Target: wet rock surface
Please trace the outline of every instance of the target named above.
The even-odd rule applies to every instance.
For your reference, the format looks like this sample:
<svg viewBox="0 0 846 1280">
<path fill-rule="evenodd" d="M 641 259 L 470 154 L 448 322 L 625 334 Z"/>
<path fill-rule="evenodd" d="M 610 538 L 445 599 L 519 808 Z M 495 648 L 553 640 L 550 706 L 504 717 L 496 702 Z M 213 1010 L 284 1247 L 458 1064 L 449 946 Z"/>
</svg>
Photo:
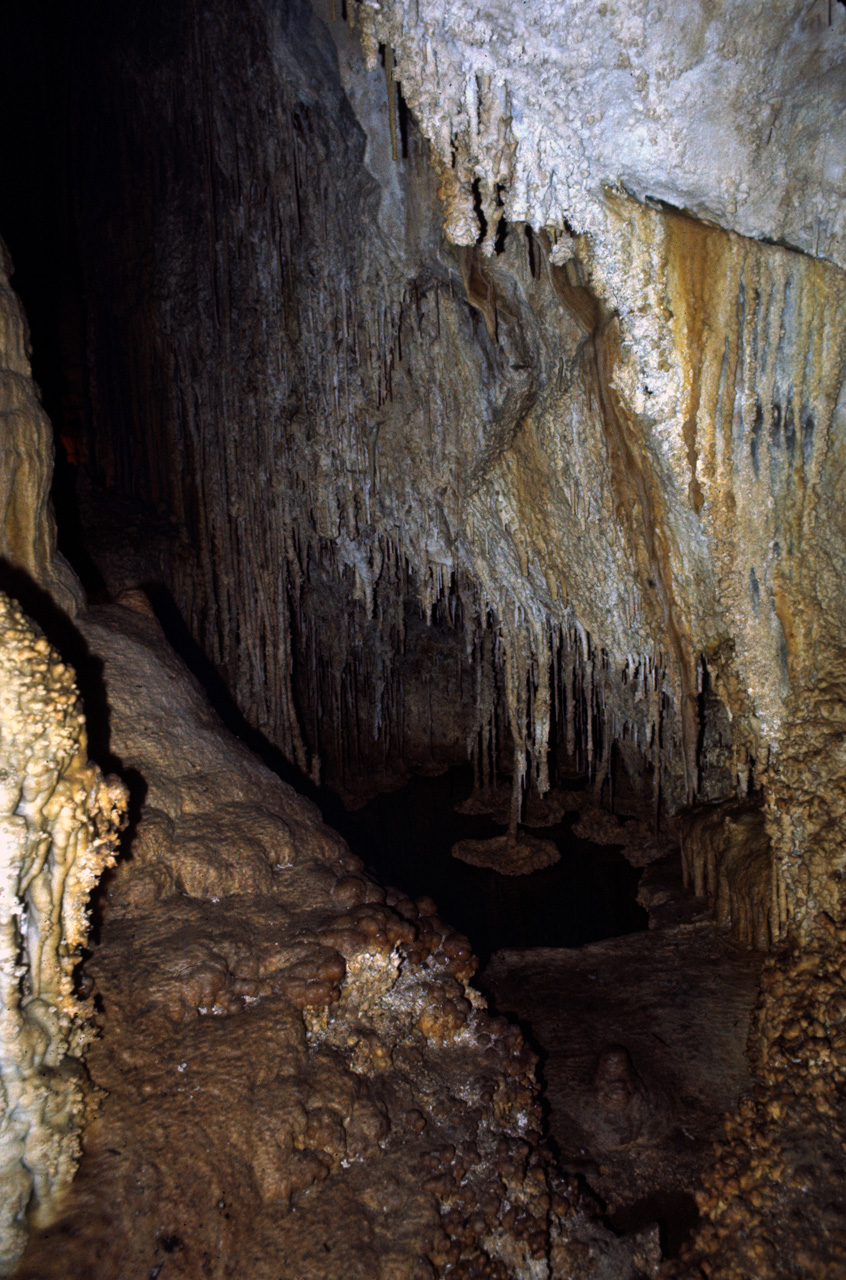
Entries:
<svg viewBox="0 0 846 1280">
<path fill-rule="evenodd" d="M 711 1157 L 711 1143 L 722 1135 L 723 1117 L 753 1085 L 746 1048 L 763 958 L 737 946 L 710 922 L 647 931 L 571 950 L 540 948 L 524 952 L 504 951 L 495 955 L 481 977 L 500 1011 L 517 1017 L 544 1051 L 542 1066 L 550 1131 L 565 1167 L 581 1175 L 602 1199 L 611 1220 L 629 1226 L 661 1221 L 664 1244 L 678 1249 L 679 1215 L 686 1230 L 697 1216 L 692 1194 Z"/>
</svg>

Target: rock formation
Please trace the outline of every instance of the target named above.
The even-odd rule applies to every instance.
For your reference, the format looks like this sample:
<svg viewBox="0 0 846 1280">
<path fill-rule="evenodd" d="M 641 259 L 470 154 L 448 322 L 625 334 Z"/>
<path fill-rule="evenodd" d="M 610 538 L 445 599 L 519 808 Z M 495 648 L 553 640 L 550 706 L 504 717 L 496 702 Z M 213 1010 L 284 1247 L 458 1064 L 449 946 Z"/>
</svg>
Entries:
<svg viewBox="0 0 846 1280">
<path fill-rule="evenodd" d="M 37 584 L 47 590 L 55 601 L 71 614 L 83 605 L 84 595 L 74 575 L 55 549 L 56 531 L 50 500 L 53 457 L 52 427 L 39 402 L 37 391 L 30 374 L 26 325 L 18 300 L 10 284 L 11 259 L 4 243 L 0 240 L 0 552 L 5 579 L 9 569 L 23 571 Z"/>
<path fill-rule="evenodd" d="M 433 904 L 379 888 L 315 809 L 227 734 L 150 614 L 128 603 L 90 611 L 81 626 L 92 651 L 103 661 L 114 748 L 147 788 L 130 848 L 106 886 L 100 944 L 85 970 L 98 998 L 100 1035 L 87 1054 L 88 1070 L 105 1099 L 86 1135 L 85 1156 L 58 1223 L 34 1237 L 17 1273 L 21 1280 L 80 1275 L 109 1278 L 168 1266 L 181 1275 L 314 1276 L 365 1280 L 431 1276 L 452 1267 L 470 1274 L 531 1280 L 548 1275 L 550 1231 L 585 1244 L 605 1238 L 561 1187 L 552 1206 L 533 1076 L 535 1058 L 516 1029 L 490 1016 L 479 993 L 466 985 L 476 965 L 466 941 L 438 919 Z"/>
<path fill-rule="evenodd" d="M 94 1007 L 77 996 L 72 975 L 88 938 L 88 896 L 104 869 L 113 863 L 126 801 L 125 787 L 115 778 L 106 779 L 87 758 L 84 719 L 72 672 L 8 597 L 0 595 L 0 848 L 2 852 L 2 888 L 0 916 L 0 1106 L 0 1274 L 9 1274 L 21 1253 L 30 1223 L 43 1226 L 51 1220 L 76 1168 L 86 1092 L 80 1057 L 89 1035 L 87 1024 Z"/>
<path fill-rule="evenodd" d="M 14 602 L 0 591 L 0 843 L 2 870 L 0 935 L 0 1273 L 9 1275 L 20 1255 L 32 1226 L 44 1226 L 55 1216 L 79 1161 L 81 1129 L 91 1097 L 82 1063 L 93 1006 L 77 989 L 73 975 L 89 936 L 89 896 L 103 870 L 113 863 L 126 807 L 126 788 L 88 760 L 85 717 L 71 668 Z M 55 526 L 49 502 L 53 455 L 52 432 L 30 376 L 23 315 L 8 280 L 9 254 L 0 244 L 0 574 L 28 594 L 48 591 L 53 604 L 75 612 L 84 596 L 77 580 L 55 550 Z"/>
<path fill-rule="evenodd" d="M 377 60 L 379 41 L 390 47 L 392 72 L 431 143 L 443 186 L 448 235 L 455 244 L 476 244 L 483 214 L 491 252 L 500 219 L 549 228 L 562 239 L 556 257 L 563 262 L 573 247 L 564 229 L 594 232 L 603 221 L 604 189 L 625 189 L 640 201 L 664 202 L 752 238 L 767 238 L 846 266 L 846 221 L 843 214 L 844 176 L 840 163 L 846 138 L 837 92 L 843 87 L 842 15 L 835 9 L 789 2 L 776 15 L 729 0 L 716 7 L 656 12 L 642 0 L 595 9 L 573 0 L 563 9 L 543 2 L 529 24 L 504 1 L 461 0 L 447 11 L 435 0 L 391 0 L 378 4 L 365 1 L 348 9 L 371 64 Z"/>
<path fill-rule="evenodd" d="M 543 19 L 545 53 L 510 45 L 508 14 L 463 6 L 444 28 L 435 10 L 349 4 L 347 24 L 296 6 L 281 12 L 256 0 L 242 15 L 155 17 L 148 41 L 137 41 L 131 19 L 90 33 L 101 66 L 126 62 L 126 76 L 88 76 L 75 97 L 79 146 L 79 228 L 94 368 L 129 368 L 126 378 L 94 380 L 85 445 L 100 483 L 157 508 L 174 533 L 147 573 L 164 579 L 205 652 L 223 669 L 244 713 L 304 771 L 342 785 L 469 750 L 485 786 L 510 754 L 517 816 L 525 787 L 545 791 L 550 756 L 592 769 L 598 794 L 631 777 L 664 813 L 697 796 L 730 800 L 764 784 L 774 866 L 772 938 L 822 909 L 838 910 L 825 825 L 789 799 L 814 752 L 812 723 L 834 716 L 844 551 L 837 482 L 843 413 L 844 293 L 836 154 L 843 131 L 831 97 L 841 71 L 842 6 L 834 5 L 830 26 L 803 22 L 794 6 L 777 31 L 760 16 L 735 33 L 731 8 L 689 27 L 611 6 L 573 45 Z M 538 113 L 538 84 L 615 103 L 614 130 L 586 105 L 569 132 Z M 744 117 L 740 103 L 763 74 L 792 102 Z M 815 177 L 814 201 L 793 198 L 799 156 Z M 750 182 L 743 165 L 769 157 L 782 181 Z M 388 50 L 401 95 L 388 97 L 378 49 Z M 141 274 L 150 286 L 127 308 L 123 281 Z M 675 51 L 660 76 L 644 70 L 670 45 Z M 726 122 L 702 162 L 718 104 Z M 126 179 L 103 185 L 102 156 Z M 392 161 L 392 123 L 402 145 Z"/>
<path fill-rule="evenodd" d="M 525 832 L 518 837 L 503 836 L 485 840 L 464 839 L 453 846 L 453 856 L 472 865 L 492 868 L 504 875 L 527 874 L 553 864 L 559 860 L 560 854 L 554 842 L 540 840 Z"/>
<path fill-rule="evenodd" d="M 539 5 L 529 19 L 508 0 L 399 0 L 150 2 L 58 18 L 51 39 L 64 52 L 56 113 L 71 122 L 68 176 L 56 225 L 75 274 L 74 407 L 57 428 L 78 477 L 81 553 L 103 598 L 150 586 L 225 680 L 245 720 L 306 784 L 324 780 L 349 801 L 469 756 L 477 810 L 509 790 L 507 835 L 463 853 L 514 873 L 551 855 L 520 821 L 562 808 L 560 783 L 585 783 L 580 830 L 623 835 L 642 865 L 680 831 L 688 880 L 741 942 L 768 950 L 752 1047 L 758 1093 L 730 1123 L 726 1145 L 700 1199 L 705 1222 L 677 1274 L 777 1275 L 812 1143 L 830 1155 L 840 1141 L 838 1099 L 844 1056 L 835 991 L 843 955 L 846 752 L 846 533 L 840 488 L 846 460 L 845 4 L 793 0 L 776 11 L 731 0 L 668 11 L 647 2 Z M 272 1150 L 248 1150 L 240 1206 L 259 1188 L 265 1245 L 279 1228 L 282 1199 L 327 1222 L 348 1204 L 344 1160 L 386 1152 L 399 1128 L 439 1135 L 425 1156 L 454 1170 L 430 1191 L 451 1228 L 424 1250 L 422 1216 L 395 1258 L 376 1216 L 367 1220 L 387 1277 L 427 1255 L 436 1267 L 530 1269 L 567 1246 L 567 1226 L 536 1227 L 549 1206 L 524 1185 L 544 1162 L 525 1152 L 517 1209 L 462 1203 L 458 1188 L 493 1176 L 487 1097 L 477 1145 L 465 1155 L 410 1096 L 408 1054 L 426 1077 L 437 1047 L 480 1054 L 486 1023 L 466 988 L 466 944 L 374 888 L 286 791 L 249 790 L 246 757 L 203 738 L 206 710 L 182 708 L 211 756 L 187 740 L 178 759 L 165 740 L 167 658 L 147 722 L 117 714 L 121 752 L 150 786 L 130 857 L 109 890 L 112 930 L 93 969 L 114 1010 L 133 1009 L 178 1075 L 184 1030 L 206 1071 L 196 1104 L 180 1083 L 156 1138 L 161 1152 L 194 1107 L 208 1130 L 234 1027 L 286 1041 L 293 1065 Z M 20 312 L 0 279 L 1 554 L 73 614 L 82 599 L 53 551 L 48 427 L 30 385 Z M 333 1062 L 330 1091 L 366 1099 L 368 1142 L 308 1094 L 307 1057 Z M 150 1010 L 124 989 L 136 919 L 150 917 Z M 121 1092 L 119 1012 L 98 1058 L 103 1082 L 132 1111 L 156 1070 L 140 1065 L 137 1096 Z M 99 1177 L 132 1178 L 98 1145 L 76 1207 L 98 1240 L 109 1231 L 92 1207 Z M 152 1211 L 165 1157 L 142 1194 L 149 1247 L 181 1255 L 187 1236 Z M 282 967 L 271 962 L 275 923 L 301 888 L 316 916 L 287 921 L 297 940 Z M 841 1221 L 822 1206 L 818 1255 L 836 1271 Z M 257 1126 L 264 1079 L 260 1049 L 241 1102 Z M 123 609 L 127 649 L 142 666 L 145 622 Z M 158 963 L 182 930 L 193 938 L 186 962 Z M 508 1094 L 501 1141 L 513 1140 L 520 1105 Z M 223 1152 L 218 1145 L 201 1178 L 209 1203 Z M 762 1182 L 789 1166 L 795 1179 L 770 1198 Z M 90 631 L 118 668 L 126 659 L 94 622 Z M 129 665 L 111 691 L 116 708 L 134 679 Z M 317 1266 L 290 1237 L 291 1267 Z M 832 1154 L 821 1181 L 843 1172 Z"/>
</svg>

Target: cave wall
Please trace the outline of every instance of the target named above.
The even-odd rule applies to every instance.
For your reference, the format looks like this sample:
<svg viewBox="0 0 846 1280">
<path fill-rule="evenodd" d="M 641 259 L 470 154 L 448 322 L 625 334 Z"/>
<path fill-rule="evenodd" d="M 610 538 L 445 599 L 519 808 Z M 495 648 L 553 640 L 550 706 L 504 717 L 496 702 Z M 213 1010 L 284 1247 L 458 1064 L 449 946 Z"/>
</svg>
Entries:
<svg viewBox="0 0 846 1280">
<path fill-rule="evenodd" d="M 0 239 L 0 572 L 4 585 L 26 593 L 42 588 L 67 612 L 73 616 L 81 606 L 82 591 L 72 571 L 56 551 L 56 527 L 49 496 L 54 464 L 52 430 L 31 375 L 26 322 L 18 299 L 11 286 L 12 259 L 4 243 Z"/>
<path fill-rule="evenodd" d="M 844 307 L 842 203 L 844 12 L 796 3 L 774 15 L 728 4 L 685 12 L 683 27 L 642 5 L 606 5 L 591 21 L 563 23 L 543 10 L 522 39 L 513 41 L 506 6 L 478 6 L 470 2 L 443 14 L 433 6 L 366 6 L 358 16 L 371 62 L 378 40 L 393 46 L 392 64 L 433 151 L 441 177 L 446 233 L 466 244 L 482 209 L 487 253 L 500 218 L 518 217 L 550 228 L 559 262 L 576 249 L 587 261 L 592 287 L 614 314 L 619 346 L 607 381 L 620 398 L 610 450 L 635 481 L 633 508 L 642 518 L 641 538 L 660 594 L 664 637 L 673 656 L 689 777 L 694 784 L 693 660 L 697 654 L 732 715 L 735 763 L 743 747 L 765 785 L 774 858 L 770 932 L 779 937 L 791 918 L 839 910 L 842 867 L 838 793 L 841 642 L 843 526 L 835 497 L 844 421 Z"/>
<path fill-rule="evenodd" d="M 472 751 L 482 776 L 511 748 L 516 778 L 546 789 L 549 741 L 605 778 L 613 745 L 665 810 L 696 797 L 729 798 L 764 785 L 775 870 L 763 890 L 768 936 L 781 937 L 790 921 L 840 909 L 839 725 L 844 528 L 837 497 L 844 424 L 844 288 L 836 91 L 843 77 L 841 5 L 820 23 L 795 4 L 775 22 L 723 6 L 680 31 L 637 6 L 609 6 L 570 43 L 546 15 L 520 45 L 504 8 L 441 10 L 350 4 L 344 13 L 257 0 L 237 12 L 185 3 L 101 16 L 84 35 L 90 56 L 76 90 L 76 220 L 89 316 L 90 408 L 87 448 L 98 481 L 155 508 L 179 535 L 158 566 L 197 639 L 225 673 L 245 714 L 305 772 L 367 772 Z M 704 749 L 711 711 L 727 729 L 719 768 Z M 607 121 L 588 110 L 590 95 L 615 107 Z M 748 111 L 766 79 L 772 110 Z"/>
<path fill-rule="evenodd" d="M 80 88 L 79 222 L 90 318 L 92 438 L 86 442 L 99 480 L 159 510 L 177 531 L 178 553 L 166 552 L 165 576 L 196 637 L 224 671 L 246 714 L 306 772 L 316 771 L 316 749 L 332 754 L 335 724 L 344 723 L 348 743 L 362 737 L 365 756 L 379 724 L 403 722 L 402 689 L 385 668 L 402 644 L 435 646 L 442 674 L 429 694 L 463 708 L 457 682 L 467 674 L 462 642 L 438 646 L 436 630 L 418 642 L 418 588 L 429 570 L 426 547 L 413 557 L 419 582 L 411 581 L 404 541 L 417 461 L 429 454 L 428 470 L 446 480 L 460 450 L 460 411 L 448 439 L 436 431 L 442 402 L 461 407 L 460 369 L 438 389 L 438 406 L 424 384 L 398 393 L 395 350 L 421 329 L 437 349 L 440 311 L 446 329 L 471 327 L 456 264 L 439 265 L 435 253 L 440 235 L 422 154 L 410 165 L 416 196 L 406 211 L 398 189 L 388 210 L 362 160 L 367 142 L 340 88 L 333 45 L 307 7 L 254 4 L 235 14 L 220 6 L 204 24 L 197 6 L 185 3 L 177 13 L 159 5 L 140 39 L 131 19 L 104 22 L 94 41 L 103 78 Z M 389 512 L 376 499 L 377 438 L 388 418 L 414 446 L 397 454 Z M 454 723 L 436 713 L 415 738 L 439 732 L 463 758 L 465 729 L 460 712 Z M 291 673 L 294 643 L 301 648 L 300 715 L 295 707 Z M 437 515 L 425 537 L 438 547 Z M 431 602 L 440 588 L 431 579 L 425 589 Z M 391 587 L 373 593 L 380 575 Z M 307 747 L 302 735 L 318 723 Z"/>
<path fill-rule="evenodd" d="M 328 26 L 307 10 L 261 6 L 200 25 L 187 4 L 178 23 L 163 13 L 141 40 L 120 26 L 98 32 L 100 73 L 79 86 L 78 218 L 90 319 L 92 459 L 99 480 L 164 511 L 182 533 L 180 556 L 168 552 L 165 577 L 207 652 L 223 667 L 247 715 L 304 768 L 313 770 L 315 747 L 333 757 L 319 730 L 330 711 L 346 742 L 372 740 L 419 760 L 422 740 L 464 755 L 469 741 L 491 771 L 503 738 L 524 769 L 527 741 L 535 774 L 543 787 L 550 722 L 555 720 L 571 757 L 579 740 L 587 762 L 599 746 L 603 698 L 616 699 L 620 729 L 663 762 L 669 791 L 684 790 L 672 752 L 657 750 L 658 722 L 667 743 L 680 731 L 662 692 L 666 663 L 644 627 L 626 634 L 627 684 L 620 683 L 590 631 L 632 612 L 630 583 L 638 550 L 600 526 L 596 490 L 611 511 L 612 470 L 595 441 L 602 396 L 593 331 L 598 317 L 577 269 L 550 267 L 548 244 L 520 226 L 504 240 L 495 275 L 474 252 L 444 242 L 428 156 L 409 118 L 393 163 L 384 74 L 366 71 L 356 35 L 339 23 Z M 437 680 L 418 675 L 420 643 L 439 654 Z M 418 642 L 414 612 L 430 620 L 437 605 L 443 625 Z M 416 648 L 402 670 L 397 656 L 410 639 Z M 536 482 L 544 493 L 525 528 Z M 573 532 L 568 540 L 554 532 L 561 518 Z M 580 583 L 581 617 L 570 601 Z M 536 556 L 542 539 L 552 556 Z"/>
</svg>

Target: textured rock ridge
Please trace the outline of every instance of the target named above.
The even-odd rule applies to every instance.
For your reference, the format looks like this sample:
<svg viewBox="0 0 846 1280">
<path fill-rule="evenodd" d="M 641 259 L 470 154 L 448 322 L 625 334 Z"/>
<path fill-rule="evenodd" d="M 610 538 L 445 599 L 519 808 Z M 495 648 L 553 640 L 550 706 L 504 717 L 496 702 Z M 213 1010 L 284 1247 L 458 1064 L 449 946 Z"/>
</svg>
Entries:
<svg viewBox="0 0 846 1280">
<path fill-rule="evenodd" d="M 46 589 L 57 603 L 72 615 L 81 607 L 82 592 L 72 572 L 56 551 L 56 530 L 50 502 L 53 456 L 52 429 L 40 403 L 32 378 L 27 349 L 27 330 L 20 304 L 10 284 L 11 260 L 4 243 L 0 239 L 0 558 L 13 568 L 25 571 L 35 582 Z"/>
<path fill-rule="evenodd" d="M 676 12 L 638 0 L 595 7 L 578 0 L 539 6 L 530 24 L 505 0 L 465 0 L 446 9 L 436 0 L 365 2 L 347 6 L 372 66 L 378 61 L 380 43 L 390 49 L 390 67 L 432 147 L 438 166 L 448 237 L 457 244 L 474 244 L 484 235 L 487 253 L 493 252 L 500 219 L 528 223 L 561 237 L 559 258 L 568 254 L 569 230 L 592 232 L 600 221 L 605 187 L 661 201 L 748 236 L 783 242 L 846 266 L 842 157 L 846 144 L 840 105 L 846 73 L 843 51 L 846 16 L 841 10 L 793 1 L 773 11 L 734 0 L 698 5 Z"/>
<path fill-rule="evenodd" d="M 380 888 L 311 804 L 274 776 L 223 728 L 151 617 L 134 606 L 92 610 L 82 625 L 91 648 L 105 663 L 114 747 L 148 787 L 130 857 L 120 860 L 103 896 L 101 939 L 85 970 L 98 995 L 102 1032 L 87 1054 L 91 1077 L 107 1096 L 85 1135 L 85 1154 L 59 1222 L 34 1237 L 20 1266 L 19 1280 L 83 1275 L 102 1280 L 164 1268 L 183 1278 L 304 1276 L 356 1280 L 473 1276 L 497 1280 L 546 1280 L 551 1253 L 581 1259 L 585 1276 L 629 1276 L 631 1250 L 606 1232 L 576 1185 L 556 1177 L 541 1141 L 534 1056 L 517 1028 L 490 1014 L 469 981 L 476 964 L 466 940 L 438 918 L 434 903 Z"/>
<path fill-rule="evenodd" d="M 43 1225 L 53 1217 L 76 1169 L 86 1092 L 80 1056 L 87 1039 L 92 1006 L 76 994 L 73 973 L 88 936 L 88 895 L 104 869 L 114 862 L 118 834 L 126 806 L 126 789 L 114 777 L 104 780 L 98 768 L 87 760 L 84 719 L 72 672 L 11 600 L 0 594 L 0 899 L 0 1178 L 3 1190 L 0 1218 L 0 1274 L 9 1274 L 21 1253 L 30 1224 Z"/>
</svg>

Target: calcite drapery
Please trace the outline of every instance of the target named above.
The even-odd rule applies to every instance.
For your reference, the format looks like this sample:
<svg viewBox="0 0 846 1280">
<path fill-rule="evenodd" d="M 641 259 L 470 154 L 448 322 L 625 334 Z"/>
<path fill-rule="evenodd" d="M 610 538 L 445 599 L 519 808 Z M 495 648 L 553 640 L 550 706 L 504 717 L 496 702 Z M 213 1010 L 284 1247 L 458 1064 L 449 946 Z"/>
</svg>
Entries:
<svg viewBox="0 0 846 1280">
<path fill-rule="evenodd" d="M 771 73 L 796 89 L 789 106 L 740 130 L 737 102 L 692 188 L 702 130 L 692 89 L 728 59 L 733 85 L 756 85 L 763 63 L 729 3 L 687 27 L 671 60 L 688 92 L 684 114 L 677 83 L 640 82 L 628 105 L 685 160 L 649 170 L 650 147 L 620 154 L 614 174 L 589 150 L 603 129 L 585 118 L 565 147 L 558 107 L 540 115 L 521 51 L 483 23 L 439 37 L 433 9 L 349 4 L 354 32 L 329 12 L 252 0 L 244 13 L 187 4 L 179 25 L 154 9 L 146 42 L 120 26 L 93 32 L 85 65 L 99 68 L 75 89 L 79 244 L 94 366 L 127 374 L 91 383 L 90 453 L 100 481 L 157 509 L 175 536 L 147 572 L 164 579 L 198 642 L 225 673 L 245 715 L 302 769 L 343 786 L 470 749 L 483 787 L 511 753 L 516 792 L 549 782 L 548 751 L 585 767 L 606 797 L 622 768 L 662 814 L 697 796 L 726 800 L 765 785 L 777 890 L 772 937 L 823 909 L 839 910 L 835 826 L 790 799 L 803 777 L 825 767 L 801 725 L 836 714 L 846 543 L 837 489 L 844 434 L 845 301 L 838 175 L 827 162 L 840 135 L 830 96 L 843 72 L 841 5 L 830 25 L 811 29 L 790 6 Z M 581 97 L 630 74 L 678 35 L 671 14 L 661 22 L 637 3 L 576 29 Z M 576 4 L 543 16 L 545 102 L 569 102 L 567 19 L 582 13 Z M 358 33 L 371 55 L 386 43 L 412 116 L 387 94 L 383 67 L 366 68 Z M 822 195 L 796 202 L 787 165 L 797 146 Z M 559 142 L 568 156 L 584 149 L 586 172 L 545 167 Z M 738 155 L 758 157 L 768 190 L 744 180 Z M 631 36 L 630 65 L 610 66 L 603 31 L 616 51 Z M 713 219 L 707 223 L 646 197 L 657 195 Z M 122 181 L 103 185 L 102 160 Z"/>
</svg>

